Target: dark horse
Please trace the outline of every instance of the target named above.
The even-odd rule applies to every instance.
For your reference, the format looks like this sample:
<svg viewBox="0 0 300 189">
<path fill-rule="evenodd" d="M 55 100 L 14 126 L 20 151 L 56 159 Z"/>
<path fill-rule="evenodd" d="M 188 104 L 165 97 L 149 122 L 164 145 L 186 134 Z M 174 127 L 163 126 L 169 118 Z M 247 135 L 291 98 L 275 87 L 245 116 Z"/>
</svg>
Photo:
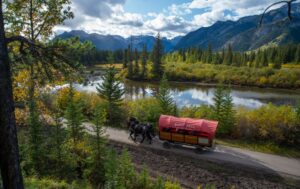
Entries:
<svg viewBox="0 0 300 189">
<path fill-rule="evenodd" d="M 141 139 L 140 143 L 143 143 L 146 137 L 148 140 L 150 145 L 152 143 L 152 139 L 155 135 L 154 129 L 152 125 L 149 123 L 139 123 L 139 122 L 136 118 L 132 117 L 131 117 L 128 122 L 128 128 L 130 132 L 130 138 L 135 142 L 138 135 L 141 135 L 142 137 L 142 141 Z"/>
</svg>

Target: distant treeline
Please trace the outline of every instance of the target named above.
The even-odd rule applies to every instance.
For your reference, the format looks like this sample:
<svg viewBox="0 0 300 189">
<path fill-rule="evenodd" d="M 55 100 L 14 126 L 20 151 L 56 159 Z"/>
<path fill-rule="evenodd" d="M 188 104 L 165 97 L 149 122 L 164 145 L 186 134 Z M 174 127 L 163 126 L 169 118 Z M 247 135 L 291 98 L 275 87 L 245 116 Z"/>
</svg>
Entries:
<svg viewBox="0 0 300 189">
<path fill-rule="evenodd" d="M 91 50 L 82 53 L 80 57 L 81 63 L 86 66 L 91 66 L 97 64 L 102 64 L 109 63 L 111 57 L 113 57 L 113 62 L 116 63 L 121 63 L 123 60 L 123 51 L 121 50 L 111 51 L 105 50 L 89 49 Z"/>
<path fill-rule="evenodd" d="M 213 64 L 237 66 L 245 66 L 258 68 L 271 66 L 278 69 L 281 68 L 281 64 L 291 63 L 300 64 L 300 44 L 292 44 L 276 47 L 272 47 L 246 52 L 234 52 L 229 44 L 226 49 L 224 48 L 220 51 L 214 53 L 210 44 L 207 49 L 195 48 L 196 47 L 185 49 L 183 49 L 165 54 L 163 57 L 164 62 L 172 62 L 174 63 L 179 62 L 194 63 L 199 62 Z M 88 47 L 81 53 L 80 58 L 82 64 L 86 66 L 91 66 L 95 64 L 109 63 L 112 56 L 113 58 L 113 63 L 122 63 L 128 59 L 127 54 L 128 54 L 127 49 L 123 50 L 122 49 L 113 51 L 105 50 L 100 50 L 96 49 L 91 42 L 87 41 L 83 43 Z M 143 52 L 133 52 L 132 59 L 136 55 L 140 57 L 142 56 Z M 146 55 L 149 56 L 150 54 Z"/>
<path fill-rule="evenodd" d="M 213 52 L 210 44 L 207 49 L 195 48 L 188 48 L 190 49 L 176 51 L 165 55 L 165 62 L 182 62 L 193 63 L 200 62 L 212 64 L 220 64 L 236 66 L 241 66 L 256 67 L 256 68 L 269 66 L 270 63 L 273 68 L 281 68 L 281 65 L 287 63 L 300 63 L 300 44 L 296 45 L 287 45 L 276 47 L 271 47 L 264 49 L 260 49 L 255 51 L 245 52 L 233 52 L 230 45 L 225 49 L 219 52 Z"/>
</svg>

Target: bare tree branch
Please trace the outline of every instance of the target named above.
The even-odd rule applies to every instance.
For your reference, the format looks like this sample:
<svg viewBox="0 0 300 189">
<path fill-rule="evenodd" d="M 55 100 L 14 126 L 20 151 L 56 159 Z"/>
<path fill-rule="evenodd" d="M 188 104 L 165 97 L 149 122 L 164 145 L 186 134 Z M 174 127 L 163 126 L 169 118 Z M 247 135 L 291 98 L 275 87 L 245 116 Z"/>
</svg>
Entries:
<svg viewBox="0 0 300 189">
<path fill-rule="evenodd" d="M 282 1 L 276 2 L 267 7 L 264 11 L 262 15 L 259 23 L 259 27 L 261 27 L 263 20 L 264 17 L 267 11 L 272 7 L 279 4 L 283 4 L 284 3 L 288 5 L 288 17 L 291 21 L 292 20 L 291 11 L 291 3 L 297 1 L 295 0 L 284 0 Z"/>
</svg>

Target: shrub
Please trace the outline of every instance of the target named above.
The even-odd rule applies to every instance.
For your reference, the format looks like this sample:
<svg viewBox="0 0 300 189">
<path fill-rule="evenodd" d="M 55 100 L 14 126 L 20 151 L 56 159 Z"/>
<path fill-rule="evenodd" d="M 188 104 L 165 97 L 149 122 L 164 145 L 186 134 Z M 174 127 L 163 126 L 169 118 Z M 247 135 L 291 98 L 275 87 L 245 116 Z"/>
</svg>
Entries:
<svg viewBox="0 0 300 189">
<path fill-rule="evenodd" d="M 199 106 L 185 107 L 181 108 L 179 113 L 180 117 L 201 118 L 199 119 L 212 119 L 213 111 L 211 107 L 207 105 L 203 105 Z"/>
<path fill-rule="evenodd" d="M 64 181 L 57 181 L 50 179 L 45 178 L 41 179 L 38 179 L 33 177 L 31 178 L 26 178 L 25 181 L 25 185 L 27 189 L 35 189 L 39 188 L 48 189 L 67 189 L 72 187 L 69 185 Z"/>
<path fill-rule="evenodd" d="M 240 85 L 244 85 L 266 87 L 299 88 L 300 73 L 300 69 L 283 69 L 277 70 L 270 68 L 260 68 L 242 67 L 238 67 L 222 65 L 217 65 L 198 63 L 189 64 L 180 62 L 177 63 L 169 62 L 165 64 L 165 72 L 167 75 L 169 80 L 178 81 L 195 81 L 211 83 L 220 83 Z"/>
<path fill-rule="evenodd" d="M 133 116 L 137 118 L 138 120 L 143 121 L 147 121 L 152 123 L 156 123 L 158 120 L 161 113 L 161 110 L 158 101 L 154 98 L 150 98 L 139 99 L 134 101 L 131 101 L 127 102 L 128 110 L 130 116 Z"/>
<path fill-rule="evenodd" d="M 256 109 L 251 110 L 243 109 L 238 109 L 237 118 L 237 125 L 234 134 L 235 138 L 246 138 L 256 140 L 266 140 L 275 142 L 279 144 L 299 145 L 299 141 L 297 141 L 299 137 L 299 122 L 297 122 L 295 110 L 290 106 L 285 105 L 283 106 L 276 106 L 269 104 Z"/>
</svg>

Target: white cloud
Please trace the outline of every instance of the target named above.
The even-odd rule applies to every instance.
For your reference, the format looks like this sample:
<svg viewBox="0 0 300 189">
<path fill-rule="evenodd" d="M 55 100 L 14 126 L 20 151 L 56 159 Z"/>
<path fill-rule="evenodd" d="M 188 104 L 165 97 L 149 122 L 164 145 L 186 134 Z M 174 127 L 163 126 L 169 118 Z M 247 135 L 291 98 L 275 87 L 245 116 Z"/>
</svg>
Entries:
<svg viewBox="0 0 300 189">
<path fill-rule="evenodd" d="M 244 16 L 256 14 L 261 14 L 268 5 L 276 1 L 277 0 L 194 0 L 191 2 L 180 4 L 172 4 L 171 6 L 164 8 L 161 13 L 151 12 L 143 14 L 128 12 L 124 11 L 124 5 L 127 0 L 72 0 L 72 9 L 75 15 L 75 19 L 66 21 L 64 25 L 55 28 L 56 33 L 65 30 L 80 29 L 90 33 L 93 32 L 103 34 L 108 34 L 119 35 L 127 37 L 131 35 L 155 35 L 161 31 L 161 35 L 170 38 L 179 35 L 183 35 L 193 30 L 203 27 L 209 26 L 213 24 L 217 21 L 234 20 Z M 153 4 L 159 2 L 159 0 L 153 0 Z"/>
</svg>

